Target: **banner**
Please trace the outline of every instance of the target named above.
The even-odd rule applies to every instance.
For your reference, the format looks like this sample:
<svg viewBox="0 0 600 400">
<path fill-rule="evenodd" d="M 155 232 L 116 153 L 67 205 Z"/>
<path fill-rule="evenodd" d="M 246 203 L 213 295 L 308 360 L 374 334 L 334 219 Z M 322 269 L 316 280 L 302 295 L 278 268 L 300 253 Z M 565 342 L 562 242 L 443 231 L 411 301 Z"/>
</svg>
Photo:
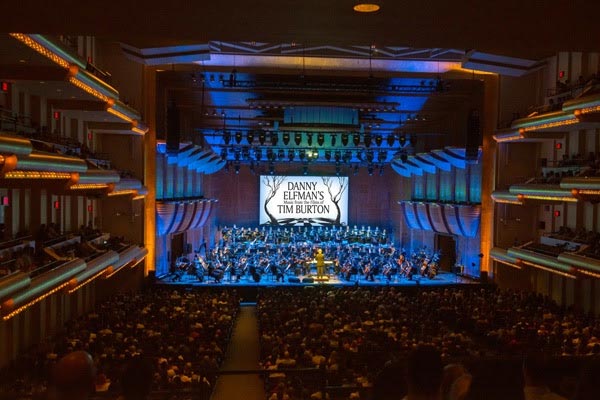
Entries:
<svg viewBox="0 0 600 400">
<path fill-rule="evenodd" d="M 330 176 L 275 176 L 265 175 L 260 177 L 260 199 L 259 224 L 282 226 L 323 225 L 333 225 L 347 224 L 348 208 L 348 177 Z"/>
</svg>

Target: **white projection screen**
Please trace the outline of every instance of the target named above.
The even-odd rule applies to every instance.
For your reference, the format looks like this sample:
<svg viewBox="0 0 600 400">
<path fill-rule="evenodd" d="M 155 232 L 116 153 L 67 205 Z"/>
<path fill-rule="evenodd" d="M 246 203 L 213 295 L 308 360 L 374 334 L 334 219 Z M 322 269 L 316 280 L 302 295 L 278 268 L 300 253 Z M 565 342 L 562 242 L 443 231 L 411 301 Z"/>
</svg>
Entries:
<svg viewBox="0 0 600 400">
<path fill-rule="evenodd" d="M 348 225 L 348 177 L 336 176 L 282 176 L 262 175 L 260 179 L 260 201 L 259 224 L 280 226 L 329 225 Z"/>
</svg>

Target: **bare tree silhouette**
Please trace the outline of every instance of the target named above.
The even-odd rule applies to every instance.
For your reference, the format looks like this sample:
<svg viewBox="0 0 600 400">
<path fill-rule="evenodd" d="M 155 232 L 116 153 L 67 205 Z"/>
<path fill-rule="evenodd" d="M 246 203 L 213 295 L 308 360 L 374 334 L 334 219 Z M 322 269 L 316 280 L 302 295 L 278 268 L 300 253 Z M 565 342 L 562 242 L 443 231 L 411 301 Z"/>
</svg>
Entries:
<svg viewBox="0 0 600 400">
<path fill-rule="evenodd" d="M 348 179 L 344 177 L 338 177 L 339 189 L 335 195 L 332 191 L 332 188 L 334 181 L 332 177 L 322 177 L 323 184 L 327 187 L 329 195 L 331 200 L 334 204 L 336 208 L 337 212 L 337 216 L 333 224 L 340 225 L 341 213 L 340 208 L 338 204 L 340 200 L 342 195 L 345 191 L 348 185 Z"/>
<path fill-rule="evenodd" d="M 282 183 L 284 182 L 285 178 L 284 176 L 265 176 L 263 179 L 263 183 L 269 188 L 269 192 L 263 206 L 265 213 L 269 216 L 270 224 L 274 225 L 278 225 L 278 221 L 269 211 L 267 206 L 279 189 Z"/>
</svg>

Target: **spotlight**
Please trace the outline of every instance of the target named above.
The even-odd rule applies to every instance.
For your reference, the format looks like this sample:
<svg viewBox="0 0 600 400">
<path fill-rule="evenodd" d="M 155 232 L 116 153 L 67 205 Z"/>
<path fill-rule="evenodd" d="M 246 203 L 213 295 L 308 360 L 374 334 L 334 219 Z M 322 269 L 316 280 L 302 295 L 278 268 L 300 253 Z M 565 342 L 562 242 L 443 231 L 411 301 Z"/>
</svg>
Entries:
<svg viewBox="0 0 600 400">
<path fill-rule="evenodd" d="M 336 144 L 336 134 L 332 134 L 331 137 L 331 146 L 335 146 Z"/>
<path fill-rule="evenodd" d="M 319 133 L 317 137 L 317 142 L 319 146 L 323 146 L 324 142 L 325 139 L 323 134 L 321 133 Z"/>
<path fill-rule="evenodd" d="M 254 162 L 251 162 L 249 167 L 252 174 L 253 175 L 255 175 L 255 166 Z"/>
<path fill-rule="evenodd" d="M 247 133 L 246 137 L 249 144 L 252 144 L 254 140 L 254 132 L 250 130 Z"/>
<path fill-rule="evenodd" d="M 387 138 L 387 143 L 389 147 L 393 146 L 395 141 L 395 136 L 393 134 L 389 134 Z"/>
<path fill-rule="evenodd" d="M 378 154 L 378 160 L 381 162 L 383 162 L 387 160 L 388 151 L 380 150 Z"/>
<path fill-rule="evenodd" d="M 255 159 L 257 161 L 261 161 L 262 157 L 262 149 L 260 148 L 256 148 L 254 149 Z"/>
<path fill-rule="evenodd" d="M 347 146 L 348 144 L 348 140 L 349 138 L 347 133 L 343 133 L 341 137 L 341 141 L 344 146 Z M 333 146 L 333 141 L 332 144 Z"/>
<path fill-rule="evenodd" d="M 360 135 L 357 133 L 356 132 L 353 136 L 353 142 L 355 146 L 358 146 L 360 142 Z"/>
<path fill-rule="evenodd" d="M 290 149 L 288 151 L 288 159 L 290 162 L 294 160 L 295 154 L 294 150 Z"/>
<path fill-rule="evenodd" d="M 294 141 L 297 146 L 299 146 L 301 144 L 302 140 L 302 134 L 300 133 L 296 133 L 294 137 Z"/>
<path fill-rule="evenodd" d="M 368 133 L 364 135 L 364 143 L 366 147 L 370 147 L 371 145 L 372 137 L 371 139 L 371 134 Z"/>
<path fill-rule="evenodd" d="M 401 147 L 404 147 L 406 144 L 406 137 L 405 135 L 401 135 L 399 138 L 399 143 Z"/>
<path fill-rule="evenodd" d="M 278 157 L 280 161 L 283 161 L 285 157 L 285 154 L 283 149 L 279 149 L 278 152 Z"/>
<path fill-rule="evenodd" d="M 241 157 L 241 153 L 239 149 L 236 149 L 235 152 L 234 156 L 236 161 L 239 161 Z"/>
<path fill-rule="evenodd" d="M 242 157 L 244 160 L 248 160 L 250 156 L 250 152 L 248 147 L 245 146 L 242 150 Z"/>
<path fill-rule="evenodd" d="M 240 171 L 240 165 L 238 161 L 234 166 L 235 174 L 238 175 Z"/>
<path fill-rule="evenodd" d="M 231 135 L 229 131 L 224 131 L 223 136 L 224 143 L 227 145 L 229 145 L 231 140 Z"/>
<path fill-rule="evenodd" d="M 308 166 L 306 165 L 304 166 L 303 167 L 303 175 L 306 175 L 304 176 L 308 175 Z"/>
<path fill-rule="evenodd" d="M 377 135 L 375 138 L 375 142 L 378 147 L 380 147 L 382 145 L 383 139 L 382 135 Z"/>
<path fill-rule="evenodd" d="M 266 140 L 266 135 L 265 131 L 260 131 L 258 136 L 259 142 L 262 145 L 264 145 Z"/>
<path fill-rule="evenodd" d="M 223 160 L 227 159 L 227 148 L 225 147 L 223 147 L 221 151 L 220 155 Z"/>
<path fill-rule="evenodd" d="M 356 152 L 356 156 L 359 161 L 362 162 L 363 160 L 363 152 L 359 150 L 359 151 Z"/>
<path fill-rule="evenodd" d="M 346 163 L 350 163 L 352 158 L 352 152 L 349 150 L 348 150 L 344 153 L 343 160 Z"/>
<path fill-rule="evenodd" d="M 338 149 L 338 151 L 335 151 L 335 153 L 334 158 L 336 162 L 339 162 L 341 159 L 341 153 Z"/>
<path fill-rule="evenodd" d="M 312 144 L 313 134 L 311 133 L 307 133 L 307 142 L 308 146 L 312 146 Z"/>
<path fill-rule="evenodd" d="M 326 160 L 329 161 L 331 160 L 331 152 L 330 150 L 326 150 L 324 154 Z"/>
<path fill-rule="evenodd" d="M 290 136 L 288 132 L 284 132 L 282 138 L 283 142 L 286 146 L 288 145 L 290 140 Z"/>
<path fill-rule="evenodd" d="M 304 159 L 306 155 L 306 154 L 305 150 L 300 150 L 299 153 L 299 158 L 300 160 L 304 160 Z"/>
<path fill-rule="evenodd" d="M 267 154 L 267 159 L 272 162 L 273 161 L 275 160 L 275 154 L 272 149 L 268 148 L 267 151 L 266 156 Z"/>
<path fill-rule="evenodd" d="M 225 164 L 224 171 L 227 173 L 229 173 L 230 166 L 230 162 L 229 161 Z"/>
<path fill-rule="evenodd" d="M 373 173 L 374 169 L 372 164 L 369 164 L 368 167 L 368 174 L 369 176 L 373 176 Z"/>
<path fill-rule="evenodd" d="M 335 169 L 336 175 L 336 176 L 340 176 L 341 168 L 339 165 L 338 166 L 337 165 Z"/>
<path fill-rule="evenodd" d="M 307 152 L 307 156 L 309 160 L 314 160 L 318 159 L 319 154 L 317 150 L 315 149 L 309 149 Z"/>
<path fill-rule="evenodd" d="M 271 163 L 269 165 L 269 173 L 270 175 L 274 175 L 275 170 L 274 169 L 274 165 L 275 164 Z"/>
<path fill-rule="evenodd" d="M 374 154 L 372 150 L 370 150 L 366 152 L 366 158 L 369 163 L 371 163 L 374 159 Z"/>
<path fill-rule="evenodd" d="M 271 135 L 271 144 L 274 146 L 276 146 L 278 142 L 279 138 L 278 134 L 276 132 L 272 132 Z"/>
</svg>

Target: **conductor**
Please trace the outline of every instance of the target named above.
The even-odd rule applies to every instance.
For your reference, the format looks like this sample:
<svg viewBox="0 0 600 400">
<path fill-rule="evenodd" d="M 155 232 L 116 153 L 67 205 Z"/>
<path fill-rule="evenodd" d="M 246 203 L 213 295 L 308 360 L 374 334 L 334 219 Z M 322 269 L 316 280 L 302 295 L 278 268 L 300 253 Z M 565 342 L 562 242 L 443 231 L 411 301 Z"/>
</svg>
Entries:
<svg viewBox="0 0 600 400">
<path fill-rule="evenodd" d="M 322 249 L 318 249 L 316 254 L 315 257 L 317 273 L 318 278 L 319 277 L 324 276 L 325 268 L 325 258 Z"/>
</svg>

